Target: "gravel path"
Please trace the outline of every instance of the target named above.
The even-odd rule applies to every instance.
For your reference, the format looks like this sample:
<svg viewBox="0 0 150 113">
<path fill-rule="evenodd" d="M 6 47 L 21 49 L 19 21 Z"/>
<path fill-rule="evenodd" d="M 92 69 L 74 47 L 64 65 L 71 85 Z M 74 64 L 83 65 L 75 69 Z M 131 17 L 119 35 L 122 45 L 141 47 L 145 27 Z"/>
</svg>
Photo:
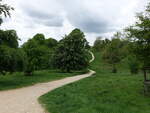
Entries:
<svg viewBox="0 0 150 113">
<path fill-rule="evenodd" d="M 62 86 L 79 80 L 90 76 L 95 73 L 94 71 L 90 70 L 90 72 L 86 74 L 74 76 L 75 77 L 68 77 L 63 79 L 50 82 L 46 83 L 41 83 L 28 87 L 12 90 L 5 91 L 1 91 L 0 94 L 0 113 L 45 113 L 45 112 L 41 106 L 38 102 L 38 98 L 42 95 L 50 91 Z M 94 56 L 93 59 L 89 62 L 92 62 L 94 60 Z"/>
</svg>

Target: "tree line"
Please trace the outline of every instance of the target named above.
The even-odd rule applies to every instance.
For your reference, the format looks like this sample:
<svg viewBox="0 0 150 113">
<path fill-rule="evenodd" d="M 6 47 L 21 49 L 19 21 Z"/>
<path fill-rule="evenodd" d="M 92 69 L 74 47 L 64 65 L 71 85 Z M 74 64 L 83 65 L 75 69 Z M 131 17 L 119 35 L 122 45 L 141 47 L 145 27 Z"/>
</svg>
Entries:
<svg viewBox="0 0 150 113">
<path fill-rule="evenodd" d="M 0 30 L 0 73 L 4 75 L 8 72 L 12 73 L 18 71 L 23 71 L 27 75 L 32 75 L 35 70 L 50 69 L 59 69 L 64 72 L 70 72 L 74 70 L 79 70 L 87 68 L 89 64 L 88 52 L 90 47 L 87 41 L 83 32 L 79 29 L 75 29 L 69 34 L 64 36 L 62 40 L 58 41 L 52 38 L 47 38 L 42 34 L 37 34 L 30 39 L 26 42 L 19 48 L 18 40 L 20 40 L 15 30 Z M 108 62 L 112 67 L 112 73 L 116 73 L 118 70 L 116 65 L 125 59 L 128 59 L 128 66 L 132 74 L 133 73 L 138 73 L 139 69 L 145 67 L 150 66 L 150 2 L 146 7 L 145 11 L 137 14 L 137 21 L 132 25 L 124 29 L 124 31 L 115 33 L 112 39 L 98 37 L 93 46 L 94 51 L 102 52 L 100 53 L 104 61 Z M 15 9 L 10 6 L 6 4 L 2 4 L 0 0 L 0 15 L 4 15 L 5 17 L 10 16 L 10 11 Z M 2 23 L 2 17 L 0 17 L 0 23 Z"/>
<path fill-rule="evenodd" d="M 4 75 L 8 72 L 12 73 L 18 71 L 25 72 L 25 75 L 32 75 L 35 70 L 54 69 L 59 69 L 64 72 L 68 72 L 85 69 L 88 66 L 89 62 L 88 54 L 89 46 L 84 34 L 80 29 L 74 29 L 69 35 L 65 35 L 62 40 L 58 41 L 52 38 L 47 38 L 42 34 L 37 34 L 30 39 L 26 42 L 20 47 L 19 46 L 18 41 L 19 39 L 15 30 L 9 30 L 3 31 L 5 30 L 0 30 L 0 73 Z"/>
</svg>

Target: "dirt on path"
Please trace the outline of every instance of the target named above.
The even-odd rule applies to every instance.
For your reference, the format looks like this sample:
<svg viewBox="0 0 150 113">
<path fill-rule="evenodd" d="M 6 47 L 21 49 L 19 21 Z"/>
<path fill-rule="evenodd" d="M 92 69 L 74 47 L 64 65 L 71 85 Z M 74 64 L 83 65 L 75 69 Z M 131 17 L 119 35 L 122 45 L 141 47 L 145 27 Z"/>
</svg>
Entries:
<svg viewBox="0 0 150 113">
<path fill-rule="evenodd" d="M 79 75 L 72 77 L 68 77 L 63 79 L 50 82 L 46 83 L 42 83 L 38 84 L 32 86 L 19 89 L 12 90 L 6 91 L 1 91 L 0 94 L 0 113 L 45 113 L 43 109 L 39 103 L 38 102 L 38 98 L 42 95 L 50 91 L 62 86 L 79 80 L 90 76 L 95 73 L 94 71 L 90 71 L 89 73 L 81 75 Z"/>
<path fill-rule="evenodd" d="M 94 74 L 95 72 L 91 70 L 90 71 L 90 72 L 86 74 L 74 76 L 72 77 L 68 77 L 63 79 L 50 82 L 46 83 L 41 83 L 31 86 L 23 88 L 11 90 L 5 91 L 0 91 L 0 113 L 45 113 L 44 109 L 41 106 L 38 102 L 38 98 L 42 95 L 59 87 L 61 87 L 65 85 L 82 79 L 90 76 Z M 93 58 L 92 59 L 90 62 L 92 62 L 94 60 L 94 56 L 92 55 Z"/>
</svg>

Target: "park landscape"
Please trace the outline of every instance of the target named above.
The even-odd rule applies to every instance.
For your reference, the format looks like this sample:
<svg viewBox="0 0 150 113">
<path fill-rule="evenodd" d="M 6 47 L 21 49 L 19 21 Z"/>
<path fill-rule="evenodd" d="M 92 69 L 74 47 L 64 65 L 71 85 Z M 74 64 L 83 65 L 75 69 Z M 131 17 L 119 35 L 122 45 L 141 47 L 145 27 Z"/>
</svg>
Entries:
<svg viewBox="0 0 150 113">
<path fill-rule="evenodd" d="M 98 37 L 95 41 L 93 45 L 89 43 L 84 32 L 79 28 L 75 28 L 69 33 L 63 36 L 59 41 L 54 38 L 47 38 L 43 33 L 38 33 L 21 45 L 19 43 L 20 38 L 15 30 L 8 30 L 0 29 L 0 113 L 150 113 L 150 88 L 145 91 L 144 82 L 143 69 L 150 67 L 150 4 L 147 3 L 144 11 L 136 14 L 136 20 L 133 25 L 128 26 L 122 30 L 118 31 L 110 38 Z M 2 25 L 5 18 L 11 17 L 11 12 L 16 10 L 15 7 L 11 6 L 0 1 L 0 23 Z M 146 75 L 150 75 L 149 69 Z"/>
</svg>

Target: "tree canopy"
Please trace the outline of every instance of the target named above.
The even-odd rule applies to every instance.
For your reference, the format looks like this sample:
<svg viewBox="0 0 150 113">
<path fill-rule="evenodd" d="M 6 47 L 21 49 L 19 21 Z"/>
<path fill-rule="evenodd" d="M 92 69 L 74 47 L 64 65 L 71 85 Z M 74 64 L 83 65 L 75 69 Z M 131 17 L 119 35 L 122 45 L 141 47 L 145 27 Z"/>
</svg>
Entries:
<svg viewBox="0 0 150 113">
<path fill-rule="evenodd" d="M 138 13 L 137 16 L 137 20 L 135 24 L 129 27 L 125 30 L 127 33 L 128 38 L 132 41 L 134 42 L 133 52 L 137 55 L 138 59 L 143 62 L 143 66 L 150 66 L 150 5 L 149 3 L 145 11 L 146 12 Z"/>
<path fill-rule="evenodd" d="M 53 56 L 53 60 L 54 66 L 64 71 L 69 72 L 72 70 L 80 70 L 86 68 L 88 65 L 89 60 L 88 59 L 87 54 L 88 50 L 87 47 L 88 43 L 83 32 L 82 31 L 78 29 L 74 29 L 70 34 L 65 36 L 59 43 Z"/>
<path fill-rule="evenodd" d="M 27 56 L 27 67 L 25 71 L 26 73 L 31 75 L 34 70 L 38 70 L 47 69 L 49 68 L 50 69 L 52 64 L 51 63 L 51 57 L 53 52 L 53 48 L 57 46 L 57 42 L 56 40 L 51 38 L 47 39 L 44 38 L 46 37 L 42 34 L 38 34 L 40 33 L 37 34 L 30 39 L 25 43 L 24 43 L 22 47 L 25 52 Z"/>
<path fill-rule="evenodd" d="M 6 74 L 6 72 L 12 72 L 19 71 L 23 71 L 25 67 L 26 58 L 26 54 L 22 50 L 18 48 L 18 39 L 19 39 L 15 30 L 5 30 L 7 31 L 0 30 L 0 71 L 2 74 Z"/>
</svg>

